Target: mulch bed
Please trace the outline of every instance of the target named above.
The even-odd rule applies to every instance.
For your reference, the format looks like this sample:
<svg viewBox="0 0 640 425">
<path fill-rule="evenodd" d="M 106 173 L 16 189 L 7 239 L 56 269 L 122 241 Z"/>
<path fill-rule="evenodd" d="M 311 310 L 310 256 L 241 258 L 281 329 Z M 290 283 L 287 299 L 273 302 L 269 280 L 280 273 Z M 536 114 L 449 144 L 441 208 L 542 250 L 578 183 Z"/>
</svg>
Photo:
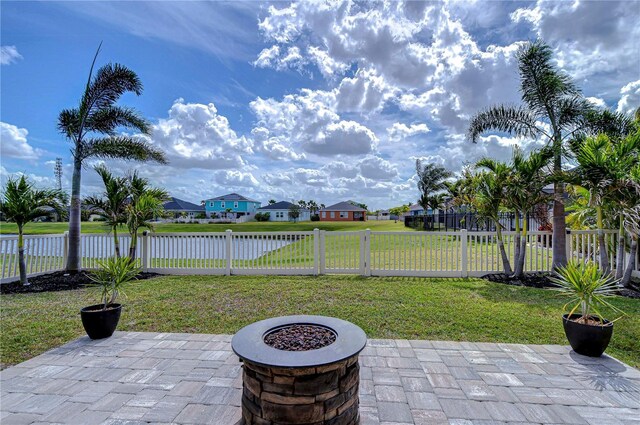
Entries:
<svg viewBox="0 0 640 425">
<path fill-rule="evenodd" d="M 521 278 L 515 278 L 502 273 L 488 274 L 481 277 L 484 279 L 493 282 L 517 286 L 523 286 L 537 288 L 554 288 L 555 286 L 548 277 L 552 276 L 549 273 L 537 272 L 535 273 L 527 273 Z M 618 291 L 619 295 L 630 298 L 640 298 L 640 287 L 632 281 L 631 283 L 632 288 L 630 289 L 625 288 Z"/>
<path fill-rule="evenodd" d="M 49 292 L 71 290 L 79 289 L 94 284 L 89 278 L 89 272 L 83 271 L 73 274 L 69 274 L 64 271 L 60 271 L 33 277 L 28 279 L 30 285 L 26 286 L 21 285 L 19 281 L 8 283 L 0 284 L 0 294 L 28 293 Z M 140 273 L 136 279 L 148 279 L 161 275 L 154 273 Z"/>
<path fill-rule="evenodd" d="M 324 327 L 312 325 L 291 325 L 272 332 L 268 334 L 264 337 L 264 342 L 268 345 L 280 350 L 291 351 L 306 351 L 318 349 L 332 344 L 336 339 L 336 334 L 332 331 Z"/>
</svg>

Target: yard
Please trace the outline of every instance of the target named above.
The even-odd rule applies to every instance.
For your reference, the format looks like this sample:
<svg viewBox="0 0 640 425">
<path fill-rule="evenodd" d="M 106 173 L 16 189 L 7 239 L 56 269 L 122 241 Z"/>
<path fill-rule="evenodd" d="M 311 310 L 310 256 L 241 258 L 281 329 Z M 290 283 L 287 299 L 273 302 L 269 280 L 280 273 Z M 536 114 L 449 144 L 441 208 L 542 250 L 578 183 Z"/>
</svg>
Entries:
<svg viewBox="0 0 640 425">
<path fill-rule="evenodd" d="M 164 276 L 133 283 L 126 292 L 125 307 L 118 330 L 202 333 L 233 333 L 246 324 L 269 317 L 291 314 L 317 314 L 334 316 L 352 321 L 362 327 L 371 338 L 397 338 L 547 344 L 566 344 L 560 318 L 563 301 L 552 291 L 509 286 L 476 279 L 367 278 L 352 276 L 289 277 L 272 276 L 268 277 Z M 1 323 L 1 360 L 3 368 L 21 362 L 84 334 L 78 312 L 81 307 L 95 303 L 98 298 L 96 291 L 90 288 L 73 291 L 2 296 Z M 640 300 L 617 298 L 612 301 L 628 315 L 617 323 L 612 342 L 607 352 L 635 367 L 640 366 Z"/>
<path fill-rule="evenodd" d="M 376 231 L 414 231 L 414 229 L 405 227 L 402 221 L 393 222 L 393 220 L 373 221 L 363 222 L 300 222 L 296 223 L 290 222 L 250 222 L 235 224 L 198 224 L 158 223 L 155 227 L 155 231 L 160 233 L 179 232 L 223 232 L 228 229 L 238 232 L 293 231 L 311 231 L 316 228 L 329 231 L 350 231 L 370 229 Z M 57 234 L 68 230 L 69 223 L 65 222 L 45 222 L 41 223 L 30 223 L 25 226 L 25 234 Z M 105 233 L 109 230 L 100 222 L 82 222 L 82 233 Z M 16 223 L 0 222 L 0 234 L 17 234 L 17 229 Z M 123 225 L 120 234 L 128 233 Z"/>
</svg>

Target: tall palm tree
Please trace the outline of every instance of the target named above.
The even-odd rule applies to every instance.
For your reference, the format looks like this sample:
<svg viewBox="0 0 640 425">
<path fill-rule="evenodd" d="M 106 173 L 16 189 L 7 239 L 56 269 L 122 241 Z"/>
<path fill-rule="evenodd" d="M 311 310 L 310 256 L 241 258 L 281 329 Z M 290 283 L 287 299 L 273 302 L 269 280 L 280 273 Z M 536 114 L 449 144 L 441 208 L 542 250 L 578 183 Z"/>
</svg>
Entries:
<svg viewBox="0 0 640 425">
<path fill-rule="evenodd" d="M 126 222 L 131 238 L 129 252 L 129 259 L 135 262 L 139 229 L 145 227 L 151 230 L 154 228 L 151 222 L 154 218 L 162 215 L 164 209 L 163 205 L 169 198 L 168 193 L 162 189 L 150 187 L 148 180 L 139 176 L 136 171 L 129 177 L 129 185 L 130 195 L 129 202 L 126 208 L 127 221 Z"/>
<path fill-rule="evenodd" d="M 548 196 L 544 193 L 543 189 L 548 182 L 546 168 L 553 155 L 549 149 L 533 152 L 527 157 L 520 149 L 516 148 L 513 153 L 512 160 L 512 173 L 508 188 L 510 203 L 516 212 L 516 218 L 522 212 L 522 227 L 521 236 L 516 238 L 515 263 L 514 277 L 521 277 L 524 272 L 524 268 L 526 257 L 528 222 L 528 215 L 537 205 L 542 203 L 546 204 Z"/>
<path fill-rule="evenodd" d="M 142 92 L 142 83 L 133 71 L 120 64 L 108 64 L 101 67 L 94 76 L 93 71 L 100 47 L 94 57 L 89 73 L 89 77 L 77 108 L 63 110 L 58 117 L 58 129 L 72 144 L 73 168 L 69 230 L 69 253 L 67 261 L 67 271 L 76 272 L 81 268 L 80 239 L 81 225 L 81 173 L 84 162 L 90 158 L 116 158 L 128 160 L 166 162 L 164 154 L 141 139 L 116 133 L 118 128 L 127 128 L 145 134 L 150 134 L 150 125 L 138 112 L 131 108 L 119 106 L 115 104 L 124 93 L 132 92 L 139 96 Z"/>
<path fill-rule="evenodd" d="M 569 76 L 553 64 L 551 47 L 539 40 L 521 47 L 517 55 L 520 78 L 520 88 L 523 105 L 519 106 L 497 105 L 480 112 L 471 119 L 468 132 L 470 140 L 475 143 L 483 133 L 492 130 L 502 131 L 518 136 L 544 139 L 553 152 L 553 171 L 557 176 L 562 173 L 563 148 L 566 141 L 579 132 L 585 131 L 586 116 L 593 108 L 589 102 L 585 100 Z M 554 268 L 566 265 L 567 261 L 566 250 L 566 227 L 564 197 L 564 184 L 559 178 L 554 183 L 553 226 L 553 264 Z"/>
<path fill-rule="evenodd" d="M 126 218 L 125 213 L 129 195 L 128 183 L 126 177 L 114 177 L 103 164 L 94 168 L 101 178 L 106 189 L 101 196 L 90 196 L 85 198 L 84 203 L 87 208 L 93 213 L 98 215 L 105 219 L 105 223 L 113 233 L 115 252 L 116 257 L 120 257 L 120 247 L 118 233 L 118 227 L 126 222 Z"/>
<path fill-rule="evenodd" d="M 505 249 L 502 231 L 503 226 L 500 221 L 500 210 L 507 198 L 507 193 L 506 189 L 511 172 L 511 168 L 506 163 L 493 160 L 489 158 L 484 158 L 476 163 L 476 167 L 482 170 L 475 176 L 475 194 L 474 205 L 479 215 L 488 218 L 493 221 L 496 227 L 496 236 L 499 250 L 501 255 L 504 273 L 507 275 L 512 275 L 512 270 L 510 261 Z"/>
<path fill-rule="evenodd" d="M 60 200 L 63 196 L 61 191 L 54 189 L 36 189 L 23 174 L 19 179 L 10 178 L 7 182 L 0 200 L 0 210 L 7 221 L 15 222 L 18 228 L 18 258 L 20 281 L 22 285 L 29 285 L 27 277 L 25 257 L 24 254 L 24 226 L 28 223 L 38 218 L 52 216 L 54 212 L 60 216 L 64 215 L 64 207 Z"/>
</svg>

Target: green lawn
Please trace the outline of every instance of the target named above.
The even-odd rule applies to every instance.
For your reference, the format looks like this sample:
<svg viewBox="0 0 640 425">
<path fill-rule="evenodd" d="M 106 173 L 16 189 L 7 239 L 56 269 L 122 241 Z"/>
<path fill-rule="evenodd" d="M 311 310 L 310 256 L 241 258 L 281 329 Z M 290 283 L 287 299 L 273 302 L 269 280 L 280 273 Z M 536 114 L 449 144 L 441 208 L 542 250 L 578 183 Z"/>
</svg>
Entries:
<svg viewBox="0 0 640 425">
<path fill-rule="evenodd" d="M 351 276 L 293 277 L 261 277 L 167 276 L 133 283 L 126 292 L 128 296 L 119 329 L 133 331 L 232 333 L 253 321 L 284 314 L 318 314 L 335 316 L 352 321 L 362 327 L 371 338 L 407 338 L 545 344 L 566 344 L 560 318 L 563 301 L 552 291 L 509 286 L 472 279 L 366 278 Z M 81 307 L 97 302 L 97 294 L 92 288 L 65 292 L 2 296 L 0 313 L 1 325 L 1 360 L 3 367 L 23 361 L 84 334 L 78 313 Z M 629 315 L 617 323 L 609 353 L 636 367 L 640 366 L 640 300 L 617 298 L 612 301 Z"/>
<path fill-rule="evenodd" d="M 173 232 L 223 232 L 228 229 L 239 232 L 286 231 L 311 231 L 316 228 L 331 231 L 345 231 L 370 229 L 376 231 L 414 231 L 414 229 L 405 227 L 401 221 L 395 222 L 391 220 L 384 221 L 350 222 L 301 222 L 297 223 L 287 222 L 251 222 L 235 224 L 192 224 L 160 223 L 155 226 L 155 231 L 164 233 Z M 68 223 L 50 223 L 31 223 L 25 226 L 25 234 L 51 234 L 62 233 L 68 229 Z M 97 222 L 82 222 L 82 233 L 103 233 L 107 231 L 103 223 Z M 15 223 L 0 222 L 0 234 L 14 234 L 18 232 Z M 126 230 L 123 226 L 121 233 L 126 234 Z"/>
</svg>

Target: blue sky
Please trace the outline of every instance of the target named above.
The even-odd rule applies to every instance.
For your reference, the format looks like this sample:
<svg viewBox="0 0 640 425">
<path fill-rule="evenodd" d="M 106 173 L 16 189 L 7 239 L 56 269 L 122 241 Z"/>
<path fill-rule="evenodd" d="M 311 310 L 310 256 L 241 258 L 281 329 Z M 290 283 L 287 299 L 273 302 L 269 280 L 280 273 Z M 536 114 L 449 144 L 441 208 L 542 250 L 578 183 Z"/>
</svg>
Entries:
<svg viewBox="0 0 640 425">
<path fill-rule="evenodd" d="M 441 163 L 455 171 L 484 155 L 507 159 L 515 143 L 531 149 L 541 146 L 541 141 L 513 139 L 504 135 L 487 136 L 481 144 L 471 145 L 464 136 L 469 117 L 476 111 L 497 102 L 519 102 L 514 54 L 523 42 L 540 36 L 553 46 L 558 61 L 596 104 L 626 112 L 640 104 L 640 36 L 640 2 L 503 2 L 359 3 L 155 2 L 1 2 L 1 179 L 23 172 L 44 186 L 54 184 L 53 163 L 58 156 L 64 159 L 64 186 L 68 188 L 71 174 L 69 145 L 55 128 L 59 110 L 76 105 L 86 79 L 90 62 L 99 42 L 104 43 L 97 63 L 120 62 L 136 71 L 146 87 L 142 96 L 125 95 L 120 103 L 138 108 L 155 126 L 149 141 L 168 152 L 169 166 L 107 161 L 117 174 L 135 168 L 175 196 L 194 202 L 233 191 L 262 200 L 312 199 L 328 204 L 349 198 L 363 202 L 376 209 L 416 201 L 415 158 Z M 82 177 L 84 194 L 101 191 L 90 162 Z"/>
</svg>

